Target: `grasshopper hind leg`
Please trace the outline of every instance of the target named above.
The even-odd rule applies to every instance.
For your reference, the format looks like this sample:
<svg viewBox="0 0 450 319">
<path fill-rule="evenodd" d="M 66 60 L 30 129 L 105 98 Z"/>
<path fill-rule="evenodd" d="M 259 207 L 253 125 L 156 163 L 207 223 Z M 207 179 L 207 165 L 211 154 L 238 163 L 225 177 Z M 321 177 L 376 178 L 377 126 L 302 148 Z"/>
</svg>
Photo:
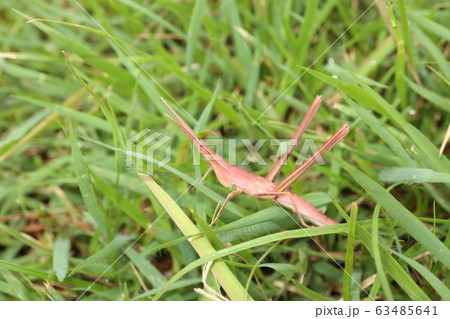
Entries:
<svg viewBox="0 0 450 319">
<path fill-rule="evenodd" d="M 212 226 L 217 222 L 221 215 L 227 203 L 230 199 L 230 198 L 234 196 L 242 193 L 244 191 L 241 189 L 237 189 L 237 190 L 230 192 L 227 196 L 222 206 L 217 214 L 216 218 L 211 222 L 209 226 Z"/>
</svg>

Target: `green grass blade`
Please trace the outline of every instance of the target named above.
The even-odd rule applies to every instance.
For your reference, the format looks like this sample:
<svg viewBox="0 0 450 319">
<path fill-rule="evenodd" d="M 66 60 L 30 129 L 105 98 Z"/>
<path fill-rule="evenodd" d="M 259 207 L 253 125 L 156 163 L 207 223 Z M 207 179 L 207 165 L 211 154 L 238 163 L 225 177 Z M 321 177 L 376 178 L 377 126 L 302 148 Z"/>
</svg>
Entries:
<svg viewBox="0 0 450 319">
<path fill-rule="evenodd" d="M 402 267 L 387 251 L 384 247 L 377 243 L 378 253 L 386 270 L 388 271 L 391 276 L 405 291 L 414 300 L 429 300 L 429 298 L 411 278 L 410 276 Z M 356 236 L 369 251 L 374 255 L 373 242 L 370 233 L 358 224 L 356 224 Z M 381 279 L 377 276 L 370 292 L 368 296 L 368 300 L 376 301 L 376 295 L 381 284 Z M 343 217 L 347 220 L 351 219 L 338 203 L 333 198 L 333 203 Z M 379 225 L 378 220 L 377 223 Z"/>
<path fill-rule="evenodd" d="M 394 14 L 392 5 L 388 2 L 388 10 L 389 10 L 391 26 L 396 39 L 397 49 L 397 54 L 395 60 L 395 79 L 397 94 L 400 99 L 401 105 L 403 110 L 407 106 L 405 81 L 403 77 L 405 70 L 406 59 L 405 56 L 405 41 L 403 37 L 404 33 L 401 32 L 400 27 L 398 23 Z"/>
<path fill-rule="evenodd" d="M 44 285 L 46 289 L 47 293 L 47 296 L 53 301 L 65 301 L 64 297 L 62 297 L 62 295 L 47 282 L 45 282 Z"/>
<path fill-rule="evenodd" d="M 188 236 L 200 233 L 200 232 L 176 203 L 158 184 L 148 175 L 140 174 L 142 179 L 166 210 L 180 230 L 182 231 L 185 236 Z M 211 269 L 214 275 L 228 295 L 233 300 L 249 300 L 251 298 L 246 292 L 241 284 L 223 261 L 217 261 L 212 265 Z M 201 257 L 215 253 L 214 249 L 205 237 L 198 237 L 189 240 L 193 247 Z M 156 300 L 159 298 L 166 288 L 170 286 L 171 282 L 169 281 L 165 286 L 153 299 Z"/>
<path fill-rule="evenodd" d="M 286 231 L 265 236 L 232 246 L 210 254 L 200 258 L 186 266 L 169 280 L 165 287 L 169 287 L 190 271 L 208 262 L 251 248 L 274 242 L 281 240 L 299 238 L 308 238 L 316 236 L 344 232 L 348 230 L 348 225 L 344 224 L 338 224 L 340 225 L 327 226 L 310 228 L 306 230 L 305 229 Z M 161 294 L 161 291 L 155 298 Z"/>
<path fill-rule="evenodd" d="M 412 300 L 419 301 L 429 301 L 430 299 L 424 291 L 415 283 L 410 274 L 406 272 L 402 266 L 397 262 L 385 248 L 379 244 L 379 254 L 382 261 L 383 266 L 388 272 L 390 277 L 392 277 L 405 292 L 410 296 Z M 356 235 L 357 237 L 369 251 L 373 254 L 373 244 L 371 236 L 365 229 L 358 225 L 356 231 Z M 374 298 L 369 300 L 376 300 Z"/>
<path fill-rule="evenodd" d="M 387 168 L 380 171 L 379 176 L 380 180 L 386 182 L 396 182 L 419 183 L 450 183 L 450 174 L 438 172 L 429 169 L 419 168 L 395 167 L 390 167 L 392 168 Z"/>
<path fill-rule="evenodd" d="M 16 263 L 12 263 L 4 260 L 0 260 L 0 267 L 16 272 L 19 272 L 32 277 L 47 280 L 52 280 L 56 279 L 56 277 L 50 273 L 39 270 L 33 268 L 28 266 L 24 266 Z"/>
<path fill-rule="evenodd" d="M 408 257 L 393 250 L 389 249 L 389 251 L 407 263 L 418 272 L 423 276 L 423 278 L 427 280 L 430 284 L 441 296 L 443 300 L 450 301 L 450 289 L 438 278 L 429 270 L 419 263 L 413 259 L 409 258 Z"/>
<path fill-rule="evenodd" d="M 187 72 L 190 73 L 191 71 L 191 65 L 194 58 L 194 54 L 197 42 L 199 37 L 199 33 L 203 17 L 204 14 L 207 8 L 207 4 L 206 0 L 196 0 L 195 3 L 190 20 L 188 32 L 187 36 L 186 51 L 186 58 L 185 56 L 186 62 Z"/>
<path fill-rule="evenodd" d="M 166 279 L 156 267 L 151 264 L 148 260 L 141 256 L 138 252 L 131 248 L 126 251 L 126 254 L 130 259 L 136 266 L 137 268 L 147 279 L 155 288 L 162 287 L 167 281 Z"/>
<path fill-rule="evenodd" d="M 306 9 L 304 19 L 301 27 L 299 36 L 296 41 L 296 45 L 294 53 L 293 63 L 291 65 L 292 68 L 295 68 L 299 66 L 305 66 L 306 58 L 309 46 L 309 43 L 311 43 L 311 38 L 314 32 L 315 27 L 317 26 L 315 22 L 317 18 L 318 5 L 319 1 L 317 0 L 311 0 L 306 3 Z"/>
<path fill-rule="evenodd" d="M 448 96 L 446 98 L 430 90 L 423 87 L 420 87 L 408 78 L 404 77 L 406 82 L 407 82 L 411 89 L 419 95 L 426 99 L 434 105 L 440 109 L 446 112 L 450 113 L 450 100 Z"/>
<path fill-rule="evenodd" d="M 411 26 L 411 30 L 415 36 L 421 43 L 424 48 L 428 51 L 437 67 L 442 71 L 447 79 L 450 79 L 450 67 L 448 63 L 448 59 L 443 53 L 441 49 L 438 44 L 433 41 L 418 25 L 412 24 Z"/>
<path fill-rule="evenodd" d="M 210 100 L 201 114 L 195 127 L 194 131 L 197 132 L 197 131 L 206 127 L 206 123 L 209 117 L 216 100 L 216 98 L 221 88 L 221 83 L 219 79 L 216 86 L 212 96 Z"/>
<path fill-rule="evenodd" d="M 266 250 L 256 262 L 253 266 L 247 280 L 247 282 L 245 286 L 245 290 L 248 291 L 250 284 L 257 269 L 257 268 L 262 266 L 261 264 L 264 260 L 275 247 L 279 245 L 280 242 L 275 242 L 270 248 Z M 281 272 L 281 271 L 285 271 L 289 272 L 289 270 L 285 269 L 290 267 L 288 266 L 292 266 L 294 268 L 292 272 L 291 273 L 295 272 L 298 268 L 292 265 L 289 265 L 284 264 L 282 265 L 277 270 L 277 266 L 281 265 L 277 264 L 273 267 L 269 265 L 268 267 L 278 271 Z M 222 249 L 224 248 L 223 246 Z"/>
<path fill-rule="evenodd" d="M 374 210 L 372 222 L 372 251 L 377 272 L 377 276 L 380 280 L 383 291 L 388 301 L 393 301 L 394 299 L 389 283 L 384 270 L 382 258 L 380 252 L 380 248 L 378 234 L 379 224 L 378 226 L 379 216 L 379 212 L 381 207 L 379 203 Z"/>
<path fill-rule="evenodd" d="M 323 73 L 310 69 L 307 72 L 316 78 L 342 91 L 354 100 L 369 106 L 373 107 L 376 103 L 376 101 L 362 88 L 352 84 L 345 82 Z M 348 71 L 350 75 L 352 73 Z M 305 71 L 307 68 L 304 68 Z"/>
<path fill-rule="evenodd" d="M 418 129 L 406 121 L 400 113 L 377 93 L 355 75 L 355 78 L 362 87 L 378 104 L 386 113 L 389 118 L 400 126 L 408 135 L 423 154 L 437 170 L 444 172 L 450 172 L 450 161 L 445 157 L 440 157 L 438 148 L 430 142 L 428 138 L 421 133 Z"/>
<path fill-rule="evenodd" d="M 389 131 L 370 111 L 363 108 L 351 100 L 344 96 L 345 100 L 350 104 L 357 113 L 369 127 L 371 127 L 372 131 L 379 135 L 389 146 L 392 151 L 398 156 L 400 164 L 403 163 L 407 163 L 408 165 L 415 166 L 414 162 L 407 153 L 402 145 Z"/>
<path fill-rule="evenodd" d="M 404 0 L 399 0 L 398 2 L 399 16 L 400 18 L 401 26 L 403 37 L 405 44 L 406 51 L 410 60 L 413 65 L 414 63 L 414 58 L 412 50 L 410 35 L 410 33 L 407 16 L 405 2 Z"/>
<path fill-rule="evenodd" d="M 107 257 L 123 248 L 126 244 L 130 242 L 131 237 L 127 235 L 120 235 L 116 237 L 99 251 L 89 257 L 81 262 L 73 269 L 69 275 L 70 276 L 93 264 L 102 259 Z"/>
<path fill-rule="evenodd" d="M 430 252 L 434 256 L 445 265 L 450 268 L 450 251 L 421 221 L 410 212 L 387 191 L 377 183 L 367 176 L 347 163 L 341 162 L 341 164 L 366 191 L 398 222 L 400 226 L 404 229 Z"/>
<path fill-rule="evenodd" d="M 17 95 L 16 98 L 27 102 L 33 105 L 37 105 L 43 107 L 53 110 L 61 114 L 62 116 L 67 117 L 80 122 L 94 127 L 102 130 L 109 133 L 111 129 L 107 122 L 107 121 L 92 115 L 82 112 L 70 109 L 57 104 L 44 101 L 34 98 L 22 95 Z"/>
<path fill-rule="evenodd" d="M 390 275 L 409 296 L 414 300 L 430 300 L 428 296 L 424 292 L 412 279 L 409 273 L 406 272 L 402 267 L 388 252 L 383 246 L 381 246 L 377 240 L 369 234 L 370 233 L 358 224 L 356 224 L 356 236 L 375 258 L 375 254 L 377 254 L 379 259 L 383 266 Z M 375 301 L 381 282 L 380 278 L 378 275 L 375 279 L 372 289 L 368 294 L 368 300 Z M 338 203 L 333 198 L 333 203 L 343 217 L 347 220 L 351 219 Z M 376 222 L 378 228 L 380 225 L 378 218 Z"/>
<path fill-rule="evenodd" d="M 10 145 L 8 145 L 24 137 L 27 133 L 47 116 L 48 116 L 48 112 L 46 110 L 42 110 L 37 112 L 23 123 L 20 125 L 11 129 L 7 135 L 3 137 L 0 143 L 0 155 L 2 155 L 5 151 L 9 149 Z"/>
<path fill-rule="evenodd" d="M 381 282 L 379 278 L 380 277 L 375 277 L 375 279 L 373 283 L 372 287 L 370 291 L 368 300 L 371 301 L 376 301 L 376 297 L 381 286 Z"/>
<path fill-rule="evenodd" d="M 53 269 L 59 281 L 63 281 L 66 278 L 69 266 L 70 243 L 69 239 L 58 235 L 54 243 L 53 252 Z"/>
<path fill-rule="evenodd" d="M 313 301 L 330 301 L 331 299 L 325 297 L 311 289 L 310 289 L 285 273 L 282 274 L 293 283 L 298 289 L 304 293 L 306 297 L 307 297 Z"/>
<path fill-rule="evenodd" d="M 1 275 L 4 277 L 8 284 L 10 289 L 17 298 L 23 301 L 29 300 L 25 292 L 26 290 L 24 286 L 20 280 L 13 274 L 8 270 L 3 268 L 2 270 L 1 268 Z"/>
<path fill-rule="evenodd" d="M 104 194 L 126 214 L 140 225 L 146 229 L 149 225 L 148 217 L 144 215 L 141 210 L 132 203 L 126 198 L 117 190 L 104 181 L 91 170 L 89 170 L 90 174 L 94 178 L 95 182 L 98 186 L 98 190 Z"/>
<path fill-rule="evenodd" d="M 227 12 L 228 17 L 232 35 L 234 48 L 236 51 L 237 58 L 240 64 L 240 66 L 245 72 L 243 75 L 241 71 L 241 76 L 239 77 L 241 84 L 245 85 L 247 79 L 247 75 L 251 73 L 252 59 L 251 50 L 242 33 L 244 31 L 238 9 L 235 0 L 229 0 L 224 3 L 225 8 Z"/>
<path fill-rule="evenodd" d="M 450 41 L 450 29 L 442 25 L 435 21 L 429 19 L 415 12 L 411 12 L 407 15 L 412 21 L 424 29 L 433 34 L 448 41 Z"/>
<path fill-rule="evenodd" d="M 347 245 L 345 263 L 345 267 L 343 283 L 343 301 L 351 301 L 352 293 L 352 286 L 353 278 L 352 276 L 353 272 L 354 256 L 355 236 L 357 220 L 358 206 L 353 202 L 350 214 L 349 227 L 349 232 L 348 234 Z"/>
<path fill-rule="evenodd" d="M 88 170 L 85 163 L 80 149 L 77 143 L 76 134 L 72 124 L 70 124 L 69 131 L 69 136 L 71 144 L 72 150 L 72 158 L 75 171 L 77 177 L 77 181 L 80 189 L 81 194 L 86 205 L 87 210 L 92 217 L 98 227 L 105 236 L 107 231 L 104 218 L 103 213 L 99 205 L 92 185 L 89 178 Z"/>
<path fill-rule="evenodd" d="M 143 256 L 148 255 L 150 255 L 158 251 L 175 246 L 179 244 L 184 242 L 190 238 L 195 237 L 201 235 L 201 233 L 197 233 L 199 234 L 195 234 L 188 236 L 184 236 L 170 241 L 144 251 L 142 253 Z"/>
<path fill-rule="evenodd" d="M 22 233 L 7 225 L 2 223 L 0 223 L 0 230 L 16 239 L 20 242 L 39 251 L 50 251 L 49 247 L 44 246 L 39 242 L 37 241 L 32 237 L 27 234 Z"/>
<path fill-rule="evenodd" d="M 159 24 L 165 27 L 169 30 L 173 32 L 184 39 L 186 38 L 186 33 L 185 33 L 180 29 L 175 26 L 164 19 L 156 13 L 137 3 L 133 1 L 129 0 L 118 0 L 119 2 L 124 4 L 135 10 L 135 12 L 138 12 L 143 14 L 147 16 L 158 23 Z"/>
<path fill-rule="evenodd" d="M 176 291 L 183 288 L 188 287 L 192 287 L 190 286 L 201 284 L 202 281 L 201 278 L 189 278 L 191 279 L 182 280 L 172 285 L 168 288 L 167 287 L 167 292 Z M 151 297 L 158 293 L 158 292 L 161 288 L 153 288 L 137 296 L 132 299 L 133 301 L 138 300 L 147 301 L 149 297 Z"/>
</svg>

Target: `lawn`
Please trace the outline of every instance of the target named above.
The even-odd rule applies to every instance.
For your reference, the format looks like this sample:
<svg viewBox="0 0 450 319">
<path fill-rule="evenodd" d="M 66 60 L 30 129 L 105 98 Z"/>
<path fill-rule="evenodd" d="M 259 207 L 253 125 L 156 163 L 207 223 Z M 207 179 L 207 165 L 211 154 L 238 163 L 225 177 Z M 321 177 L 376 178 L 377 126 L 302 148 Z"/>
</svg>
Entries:
<svg viewBox="0 0 450 319">
<path fill-rule="evenodd" d="M 417 300 L 450 300 L 450 166 L 448 141 L 450 134 L 450 5 L 444 1 L 324 0 L 227 1 L 123 0 L 109 1 L 1 0 L 0 9 L 0 300 Z M 289 140 L 317 95 L 322 96 L 322 105 L 278 177 L 277 184 L 326 141 L 344 122 L 350 125 L 350 133 L 289 188 L 340 224 L 303 227 L 296 214 L 269 200 L 242 194 L 231 197 L 217 223 L 209 226 L 230 191 L 219 183 L 214 172 L 207 174 L 210 165 L 181 130 L 163 114 L 170 113 L 160 98 L 164 97 L 195 132 L 229 162 L 264 177 L 275 160 L 293 143 Z"/>
</svg>

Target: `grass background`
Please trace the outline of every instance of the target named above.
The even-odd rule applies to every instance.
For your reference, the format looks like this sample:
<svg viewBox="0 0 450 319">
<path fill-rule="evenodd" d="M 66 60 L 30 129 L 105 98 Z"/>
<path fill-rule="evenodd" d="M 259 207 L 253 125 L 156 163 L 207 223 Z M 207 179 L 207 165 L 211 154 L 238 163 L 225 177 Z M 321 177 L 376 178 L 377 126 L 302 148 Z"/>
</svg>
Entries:
<svg viewBox="0 0 450 319">
<path fill-rule="evenodd" d="M 450 300 L 449 203 L 450 168 L 447 142 L 450 119 L 450 53 L 449 5 L 442 1 L 378 1 L 371 7 L 373 1 L 168 1 L 79 1 L 43 1 L 3 0 L 0 5 L 0 238 L 0 300 L 203 300 L 224 298 L 266 300 Z M 181 131 L 162 115 L 166 110 L 159 98 L 163 95 L 202 137 L 236 139 L 289 138 L 317 93 L 323 96 L 323 104 L 305 136 L 319 145 L 344 122 L 349 122 L 352 130 L 345 140 L 326 157 L 327 166 L 315 166 L 291 189 L 343 224 L 302 230 L 283 210 L 271 202 L 240 195 L 232 199 L 216 227 L 207 226 L 219 201 L 223 201 L 228 192 L 211 173 L 202 184 L 198 180 L 210 166 L 203 159 L 200 166 L 192 166 L 192 149 Z M 147 128 L 170 137 L 171 158 L 166 167 L 156 167 L 152 179 L 143 180 L 126 163 L 126 140 Z M 244 168 L 265 176 L 278 149 L 265 142 L 260 152 L 268 165 L 250 164 Z M 249 155 L 241 141 L 237 145 L 238 164 Z M 283 169 L 284 175 L 296 167 L 293 159 Z M 151 160 L 163 160 L 165 152 L 156 152 Z"/>
</svg>

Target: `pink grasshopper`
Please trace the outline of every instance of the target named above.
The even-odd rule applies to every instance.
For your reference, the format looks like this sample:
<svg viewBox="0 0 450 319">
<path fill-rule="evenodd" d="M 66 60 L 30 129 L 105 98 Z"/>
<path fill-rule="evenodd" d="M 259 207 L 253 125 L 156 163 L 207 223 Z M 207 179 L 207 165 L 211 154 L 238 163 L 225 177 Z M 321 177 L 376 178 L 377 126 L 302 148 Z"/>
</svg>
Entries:
<svg viewBox="0 0 450 319">
<path fill-rule="evenodd" d="M 231 190 L 234 186 L 236 189 L 230 192 L 226 198 L 215 219 L 211 224 L 212 225 L 218 220 L 227 203 L 231 197 L 244 192 L 252 196 L 259 197 L 265 199 L 271 199 L 280 205 L 297 214 L 302 224 L 306 227 L 310 227 L 304 222 L 303 218 L 318 226 L 338 224 L 328 217 L 304 199 L 288 189 L 291 185 L 313 165 L 317 159 L 321 158 L 325 152 L 331 149 L 349 133 L 349 126 L 347 122 L 334 134 L 328 139 L 322 147 L 279 183 L 275 185 L 274 181 L 280 172 L 282 167 L 298 142 L 320 106 L 321 102 L 321 97 L 317 96 L 291 139 L 294 143 L 288 150 L 277 159 L 266 177 L 263 177 L 236 166 L 230 164 L 211 149 L 206 144 L 200 140 L 194 132 L 163 98 L 161 98 L 168 108 L 178 121 L 166 114 L 168 118 L 184 131 L 187 136 L 200 151 L 206 160 L 210 162 L 218 180 L 224 186 Z"/>
</svg>

